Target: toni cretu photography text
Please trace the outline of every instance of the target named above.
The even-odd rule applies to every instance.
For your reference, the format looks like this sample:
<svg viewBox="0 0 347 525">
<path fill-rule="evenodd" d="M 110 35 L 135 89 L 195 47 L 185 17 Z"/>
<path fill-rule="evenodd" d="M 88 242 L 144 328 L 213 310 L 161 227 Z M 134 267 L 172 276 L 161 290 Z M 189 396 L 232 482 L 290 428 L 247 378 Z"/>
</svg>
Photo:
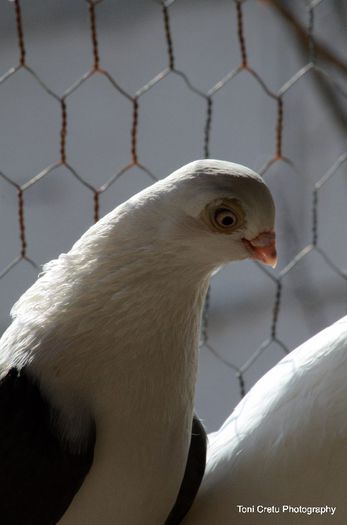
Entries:
<svg viewBox="0 0 347 525">
<path fill-rule="evenodd" d="M 322 506 L 309 506 L 299 505 L 299 506 L 283 504 L 284 505 L 274 505 L 268 506 L 258 504 L 260 505 L 253 505 L 249 506 L 239 505 L 236 506 L 239 513 L 244 514 L 248 514 L 252 513 L 257 514 L 301 514 L 312 515 L 316 514 L 333 516 L 336 511 L 336 506 L 330 506 L 326 505 Z"/>
</svg>

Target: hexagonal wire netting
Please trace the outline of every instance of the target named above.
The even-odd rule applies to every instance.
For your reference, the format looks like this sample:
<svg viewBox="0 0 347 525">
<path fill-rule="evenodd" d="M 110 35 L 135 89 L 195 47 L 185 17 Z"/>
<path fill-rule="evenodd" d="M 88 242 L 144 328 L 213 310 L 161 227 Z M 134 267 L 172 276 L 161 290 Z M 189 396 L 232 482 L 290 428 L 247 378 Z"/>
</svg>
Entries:
<svg viewBox="0 0 347 525">
<path fill-rule="evenodd" d="M 279 267 L 275 272 L 255 263 L 234 264 L 214 276 L 203 318 L 201 361 L 197 400 L 198 409 L 210 428 L 219 425 L 253 382 L 295 345 L 346 312 L 346 180 L 347 154 L 345 141 L 347 125 L 345 81 L 347 68 L 343 28 L 347 15 L 343 2 L 267 0 L 176 1 L 118 2 L 117 7 L 106 0 L 82 0 L 78 3 L 56 2 L 25 4 L 17 0 L 1 4 L 3 24 L 0 66 L 5 71 L 0 78 L 1 131 L 0 186 L 0 254 L 1 332 L 9 323 L 9 307 L 35 278 L 41 264 L 66 250 L 91 222 L 139 189 L 194 158 L 211 156 L 248 164 L 264 176 L 275 196 L 278 211 Z"/>
</svg>

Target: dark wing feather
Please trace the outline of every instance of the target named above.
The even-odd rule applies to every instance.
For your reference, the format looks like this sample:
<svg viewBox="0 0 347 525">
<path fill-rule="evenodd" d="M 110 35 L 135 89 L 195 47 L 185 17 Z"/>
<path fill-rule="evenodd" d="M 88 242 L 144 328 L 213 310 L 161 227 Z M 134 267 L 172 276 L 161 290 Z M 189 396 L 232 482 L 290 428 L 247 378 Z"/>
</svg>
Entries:
<svg viewBox="0 0 347 525">
<path fill-rule="evenodd" d="M 175 504 L 166 520 L 165 525 L 179 525 L 191 507 L 199 488 L 204 474 L 206 462 L 207 436 L 202 424 L 196 415 L 194 415 L 192 426 L 192 434 L 186 467 L 183 479 Z"/>
<path fill-rule="evenodd" d="M 91 428 L 87 443 L 82 453 L 73 453 L 64 446 L 52 423 L 52 409 L 42 395 L 38 386 L 25 371 L 12 368 L 0 382 L 0 525 L 55 525 L 65 512 L 82 483 L 92 464 L 95 439 L 95 430 Z"/>
</svg>

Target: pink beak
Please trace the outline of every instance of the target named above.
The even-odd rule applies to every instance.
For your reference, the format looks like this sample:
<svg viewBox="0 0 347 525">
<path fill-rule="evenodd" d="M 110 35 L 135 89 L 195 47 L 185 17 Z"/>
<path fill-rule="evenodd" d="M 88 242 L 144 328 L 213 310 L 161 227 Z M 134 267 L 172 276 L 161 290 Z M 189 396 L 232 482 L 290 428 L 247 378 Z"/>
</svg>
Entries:
<svg viewBox="0 0 347 525">
<path fill-rule="evenodd" d="M 254 239 L 250 240 L 243 238 L 242 241 L 246 247 L 250 254 L 251 258 L 258 260 L 274 268 L 276 267 L 277 262 L 276 241 L 275 237 L 275 233 L 273 232 L 264 232 L 260 234 Z"/>
</svg>

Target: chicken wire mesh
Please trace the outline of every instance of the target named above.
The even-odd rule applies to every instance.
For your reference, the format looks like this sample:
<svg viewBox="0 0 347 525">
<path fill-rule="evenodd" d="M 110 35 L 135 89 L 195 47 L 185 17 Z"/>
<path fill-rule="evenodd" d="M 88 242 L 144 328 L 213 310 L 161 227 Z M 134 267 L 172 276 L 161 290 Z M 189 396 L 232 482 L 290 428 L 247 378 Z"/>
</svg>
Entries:
<svg viewBox="0 0 347 525">
<path fill-rule="evenodd" d="M 0 4 L 2 15 L 0 65 L 1 150 L 0 165 L 0 303 L 0 332 L 9 324 L 9 309 L 16 298 L 33 282 L 42 263 L 65 251 L 90 224 L 127 197 L 186 162 L 203 157 L 223 158 L 248 165 L 262 174 L 274 193 L 278 211 L 279 265 L 273 272 L 256 263 L 235 263 L 218 273 L 212 282 L 203 319 L 200 367 L 197 397 L 198 410 L 210 429 L 221 423 L 239 399 L 263 373 L 294 346 L 346 312 L 347 250 L 346 222 L 347 166 L 346 62 L 344 26 L 347 19 L 347 9 L 342 1 L 228 0 L 191 0 L 112 2 L 104 0 L 69 2 L 27 3 L 17 0 Z"/>
</svg>

